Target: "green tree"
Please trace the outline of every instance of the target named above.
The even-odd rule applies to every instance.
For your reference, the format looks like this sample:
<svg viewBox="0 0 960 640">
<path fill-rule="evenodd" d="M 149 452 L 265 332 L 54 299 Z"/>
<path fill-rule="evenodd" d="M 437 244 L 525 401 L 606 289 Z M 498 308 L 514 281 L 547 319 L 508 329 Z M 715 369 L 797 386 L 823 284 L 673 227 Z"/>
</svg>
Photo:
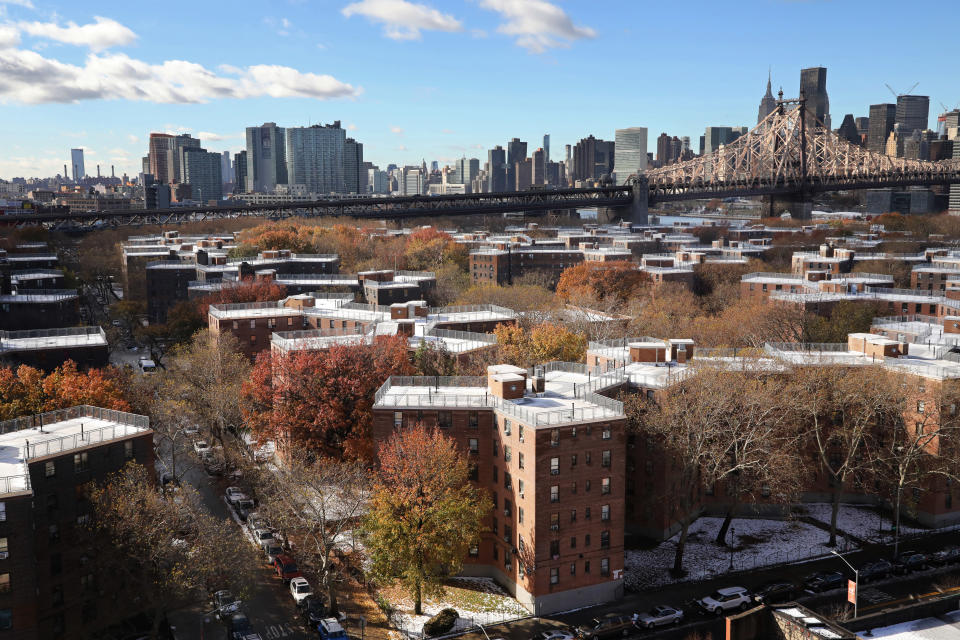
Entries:
<svg viewBox="0 0 960 640">
<path fill-rule="evenodd" d="M 493 506 L 489 498 L 469 484 L 467 461 L 458 451 L 453 440 L 437 431 L 418 425 L 410 429 L 396 432 L 379 451 L 379 467 L 368 513 L 364 520 L 363 530 L 372 565 L 372 575 L 388 583 L 398 579 L 413 595 L 416 615 L 422 614 L 422 595 L 438 595 L 443 592 L 443 580 L 458 573 L 471 544 L 478 542 L 483 526 L 482 521 Z"/>
</svg>

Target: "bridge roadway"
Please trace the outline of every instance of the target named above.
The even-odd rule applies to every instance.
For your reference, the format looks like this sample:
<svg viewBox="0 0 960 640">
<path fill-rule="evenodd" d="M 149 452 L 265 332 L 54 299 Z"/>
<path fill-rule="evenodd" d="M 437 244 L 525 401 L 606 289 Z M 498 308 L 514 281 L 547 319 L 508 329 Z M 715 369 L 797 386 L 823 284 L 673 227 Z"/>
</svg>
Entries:
<svg viewBox="0 0 960 640">
<path fill-rule="evenodd" d="M 521 192 L 485 193 L 458 195 L 335 199 L 263 205 L 249 204 L 226 204 L 215 207 L 181 207 L 157 210 L 125 209 L 79 212 L 49 212 L 0 216 L 0 226 L 43 225 L 53 229 L 93 229 L 107 227 L 176 224 L 185 222 L 244 217 L 279 219 L 294 217 L 318 217 L 389 218 L 394 219 L 439 216 L 482 215 L 591 208 L 612 208 L 621 210 L 623 218 L 645 224 L 648 205 L 664 202 L 733 197 L 786 196 L 809 199 L 813 194 L 830 191 L 884 188 L 903 188 L 908 186 L 960 184 L 960 172 L 948 176 L 934 175 L 884 176 L 876 178 L 835 178 L 822 182 L 810 180 L 802 184 L 735 181 L 708 184 L 680 185 L 641 182 L 634 186 L 615 186 L 581 189 L 536 190 Z"/>
</svg>

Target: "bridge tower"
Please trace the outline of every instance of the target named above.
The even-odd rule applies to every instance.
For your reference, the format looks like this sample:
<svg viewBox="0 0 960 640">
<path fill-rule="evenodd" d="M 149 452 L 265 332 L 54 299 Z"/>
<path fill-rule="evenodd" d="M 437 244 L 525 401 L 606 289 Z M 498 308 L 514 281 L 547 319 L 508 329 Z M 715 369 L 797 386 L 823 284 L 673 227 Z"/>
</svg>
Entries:
<svg viewBox="0 0 960 640">
<path fill-rule="evenodd" d="M 598 222 L 607 223 L 619 220 L 631 222 L 635 225 L 646 225 L 649 221 L 649 182 L 644 174 L 629 176 L 627 183 L 632 189 L 632 200 L 630 205 L 602 208 L 598 209 Z"/>
</svg>

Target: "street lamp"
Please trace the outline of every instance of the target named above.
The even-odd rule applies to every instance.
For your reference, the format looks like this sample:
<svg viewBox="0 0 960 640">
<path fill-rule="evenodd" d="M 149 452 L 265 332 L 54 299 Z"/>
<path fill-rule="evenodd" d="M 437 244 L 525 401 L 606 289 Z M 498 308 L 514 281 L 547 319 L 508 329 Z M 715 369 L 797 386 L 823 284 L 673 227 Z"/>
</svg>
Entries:
<svg viewBox="0 0 960 640">
<path fill-rule="evenodd" d="M 857 618 L 858 612 L 858 607 L 857 603 L 859 598 L 859 571 L 854 567 L 839 553 L 835 550 L 831 549 L 830 553 L 841 559 L 855 574 L 855 590 L 853 602 L 854 606 L 854 618 Z"/>
</svg>

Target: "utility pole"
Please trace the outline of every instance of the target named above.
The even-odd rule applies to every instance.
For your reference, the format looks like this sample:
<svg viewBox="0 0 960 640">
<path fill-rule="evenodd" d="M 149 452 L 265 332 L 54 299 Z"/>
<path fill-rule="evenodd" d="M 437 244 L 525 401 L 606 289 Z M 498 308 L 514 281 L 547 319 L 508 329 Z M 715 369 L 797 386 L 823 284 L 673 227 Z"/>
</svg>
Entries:
<svg viewBox="0 0 960 640">
<path fill-rule="evenodd" d="M 854 607 L 854 617 L 856 620 L 858 613 L 859 585 L 859 571 L 851 565 L 843 556 L 835 550 L 831 549 L 831 553 L 841 559 L 855 574 L 855 582 L 853 603 Z"/>
</svg>

